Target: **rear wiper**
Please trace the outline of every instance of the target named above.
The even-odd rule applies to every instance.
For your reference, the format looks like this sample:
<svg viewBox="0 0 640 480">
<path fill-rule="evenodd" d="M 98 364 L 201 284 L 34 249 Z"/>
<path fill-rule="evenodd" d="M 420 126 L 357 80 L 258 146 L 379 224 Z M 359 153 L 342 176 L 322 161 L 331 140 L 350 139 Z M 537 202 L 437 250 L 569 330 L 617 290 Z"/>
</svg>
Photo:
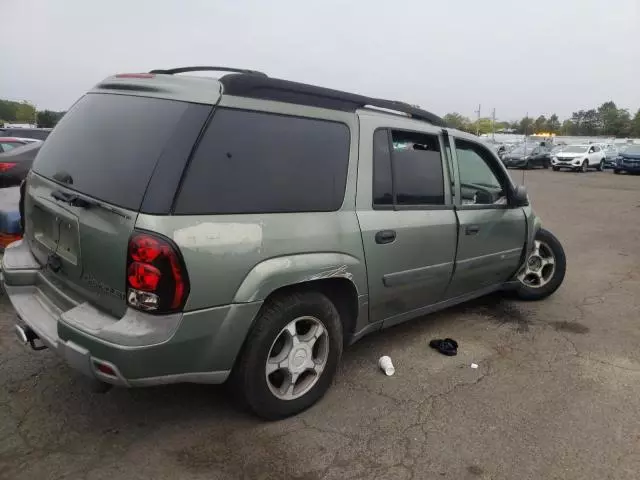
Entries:
<svg viewBox="0 0 640 480">
<path fill-rule="evenodd" d="M 78 195 L 66 193 L 59 190 L 55 190 L 51 192 L 51 196 L 55 199 L 75 207 L 88 209 L 92 207 L 97 207 L 113 213 L 126 219 L 130 219 L 130 216 L 113 207 L 107 205 L 97 201 L 79 197 Z"/>
</svg>

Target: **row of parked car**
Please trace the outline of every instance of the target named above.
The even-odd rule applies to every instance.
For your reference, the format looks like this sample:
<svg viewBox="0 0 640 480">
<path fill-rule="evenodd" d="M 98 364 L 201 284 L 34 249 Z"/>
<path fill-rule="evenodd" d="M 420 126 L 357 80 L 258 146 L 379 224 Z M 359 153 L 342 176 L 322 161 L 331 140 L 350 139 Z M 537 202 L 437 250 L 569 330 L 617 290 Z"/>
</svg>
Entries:
<svg viewBox="0 0 640 480">
<path fill-rule="evenodd" d="M 640 145 L 626 145 L 619 148 L 611 144 L 598 144 L 552 145 L 546 142 L 538 142 L 534 143 L 525 143 L 510 147 L 503 145 L 497 147 L 497 151 L 504 164 L 508 168 L 521 168 L 525 169 L 538 167 L 547 168 L 551 167 L 555 171 L 562 169 L 569 169 L 575 171 L 587 172 L 590 168 L 601 171 L 607 168 L 612 168 L 614 173 L 618 174 L 623 172 L 636 173 L 640 172 Z"/>
<path fill-rule="evenodd" d="M 26 128 L 0 128 L 0 188 L 5 187 L 17 186 L 26 176 L 43 142 L 49 134 L 52 129 Z"/>
</svg>

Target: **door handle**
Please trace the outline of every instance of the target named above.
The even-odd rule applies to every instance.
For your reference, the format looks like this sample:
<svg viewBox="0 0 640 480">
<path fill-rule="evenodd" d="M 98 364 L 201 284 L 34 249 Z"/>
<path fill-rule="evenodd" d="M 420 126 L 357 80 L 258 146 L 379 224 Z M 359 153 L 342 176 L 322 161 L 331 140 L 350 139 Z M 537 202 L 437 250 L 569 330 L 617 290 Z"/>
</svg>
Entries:
<svg viewBox="0 0 640 480">
<path fill-rule="evenodd" d="M 466 235 L 476 235 L 479 231 L 480 229 L 478 225 L 470 225 L 466 227 L 465 232 Z"/>
<path fill-rule="evenodd" d="M 375 239 L 376 243 L 381 244 L 385 244 L 390 243 L 394 241 L 396 237 L 396 232 L 393 230 L 384 230 L 377 232 L 375 235 Z"/>
</svg>

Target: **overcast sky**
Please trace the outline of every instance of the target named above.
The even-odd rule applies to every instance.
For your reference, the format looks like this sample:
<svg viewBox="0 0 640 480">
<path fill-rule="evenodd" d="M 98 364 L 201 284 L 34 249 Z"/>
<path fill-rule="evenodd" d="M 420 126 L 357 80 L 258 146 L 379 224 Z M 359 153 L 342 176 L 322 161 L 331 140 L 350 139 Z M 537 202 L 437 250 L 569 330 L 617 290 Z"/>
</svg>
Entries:
<svg viewBox="0 0 640 480">
<path fill-rule="evenodd" d="M 562 118 L 579 109 L 594 107 L 610 99 L 633 113 L 640 107 L 640 0 L 430 0 L 358 1 L 264 0 L 0 0 L 2 18 L 0 60 L 0 98 L 32 101 L 40 109 L 66 110 L 79 96 L 109 74 L 190 65 L 219 65 L 259 69 L 272 76 L 418 104 L 441 115 L 455 111 L 471 117 L 481 103 L 483 116 L 495 108 L 499 119 L 515 119 L 523 116 L 556 113 Z"/>
</svg>

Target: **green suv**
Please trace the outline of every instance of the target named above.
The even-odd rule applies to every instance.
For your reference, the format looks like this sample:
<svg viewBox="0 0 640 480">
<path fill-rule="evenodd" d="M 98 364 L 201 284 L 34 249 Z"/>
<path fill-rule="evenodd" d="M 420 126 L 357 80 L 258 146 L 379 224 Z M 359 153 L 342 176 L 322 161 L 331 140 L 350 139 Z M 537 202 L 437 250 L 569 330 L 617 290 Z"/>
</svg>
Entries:
<svg viewBox="0 0 640 480">
<path fill-rule="evenodd" d="M 475 136 L 448 128 L 438 116 L 401 102 L 377 99 L 268 77 L 260 72 L 213 67 L 192 67 L 110 76 L 77 101 L 53 131 L 38 154 L 23 190 L 25 238 L 7 248 L 2 263 L 4 288 L 17 313 L 16 334 L 35 349 L 52 348 L 74 368 L 103 384 L 132 387 L 184 382 L 221 384 L 229 379 L 251 410 L 266 418 L 283 418 L 311 406 L 327 391 L 345 347 L 369 333 L 498 290 L 510 289 L 523 299 L 542 299 L 555 291 L 564 279 L 565 257 L 558 239 L 540 227 L 523 187 L 515 186 L 497 156 Z M 197 70 L 230 72 L 217 79 L 179 74 Z"/>
</svg>

